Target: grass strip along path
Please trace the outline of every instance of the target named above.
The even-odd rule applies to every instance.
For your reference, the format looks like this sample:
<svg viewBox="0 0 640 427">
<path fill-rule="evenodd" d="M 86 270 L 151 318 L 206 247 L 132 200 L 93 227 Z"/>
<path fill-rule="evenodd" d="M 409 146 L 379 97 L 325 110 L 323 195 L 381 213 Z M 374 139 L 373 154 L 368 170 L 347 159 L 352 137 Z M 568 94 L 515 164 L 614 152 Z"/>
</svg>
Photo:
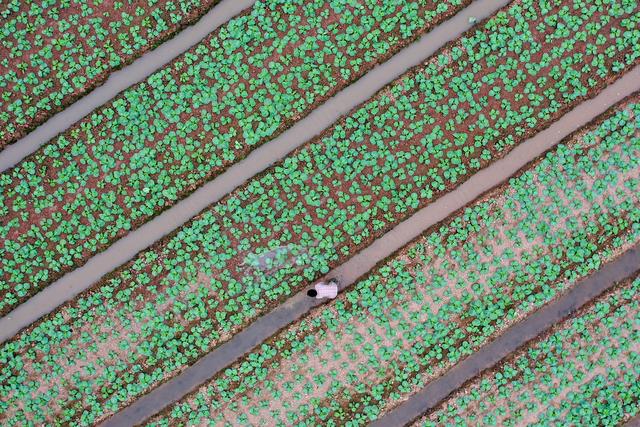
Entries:
<svg viewBox="0 0 640 427">
<path fill-rule="evenodd" d="M 528 343 L 495 367 L 472 379 L 421 419 L 414 423 L 414 427 L 481 425 L 554 425 L 562 424 L 586 426 L 621 425 L 640 412 L 640 276 L 632 280 L 623 282 L 548 332 Z"/>
<path fill-rule="evenodd" d="M 148 423 L 155 426 L 200 425 L 345 425 L 364 425 L 382 415 L 527 315 L 561 295 L 582 279 L 640 241 L 640 100 L 637 95 L 632 104 L 619 106 L 600 123 L 575 134 L 532 163 L 508 181 L 435 226 L 380 264 L 337 298 L 317 308 L 260 345 L 256 349 Z"/>
<path fill-rule="evenodd" d="M 40 2 L 10 0 L 0 6 L 0 121 L 0 150 L 21 137 L 105 81 L 110 73 L 128 64 L 149 50 L 173 36 L 184 27 L 195 22 L 220 0 L 192 0 L 170 1 L 146 0 L 112 1 L 60 0 Z"/>
<path fill-rule="evenodd" d="M 30 326 L 0 348 L 0 382 L 6 417 L 13 422 L 55 420 L 62 422 L 94 422 L 104 418 L 163 381 L 175 375 L 268 310 L 359 251 L 395 225 L 525 139 L 533 124 L 541 129 L 583 99 L 581 93 L 595 93 L 602 84 L 619 74 L 606 67 L 625 59 L 635 63 L 632 49 L 615 44 L 600 47 L 614 53 L 618 46 L 626 53 L 603 58 L 602 79 L 591 67 L 583 78 L 590 91 L 573 74 L 574 66 L 586 73 L 585 58 L 572 66 L 579 31 L 566 31 L 561 25 L 543 26 L 539 22 L 578 19 L 567 14 L 583 15 L 580 10 L 562 8 L 539 10 L 540 2 L 524 1 L 516 3 L 396 82 L 326 132 L 214 205 L 76 298 Z M 579 26 L 607 34 L 630 13 L 637 20 L 638 10 L 630 9 L 616 18 L 607 17 L 613 10 L 590 10 Z M 542 85 L 545 96 L 525 95 L 530 83 L 514 79 L 520 74 Z M 489 94 L 493 85 L 508 86 L 514 91 Z M 536 56 L 529 57 L 522 33 L 527 34 Z M 526 69 L 538 69 L 543 76 L 517 72 Z M 501 106 L 490 107 L 498 95 Z M 473 65 L 467 60 L 469 53 L 474 57 Z"/>
<path fill-rule="evenodd" d="M 128 89 L 0 176 L 0 257 L 0 316 L 67 272 L 80 265 L 115 241 L 172 205 L 249 154 L 251 150 L 276 136 L 324 101 L 428 30 L 461 9 L 468 0 L 449 0 L 445 2 L 361 0 L 347 4 L 341 0 L 311 2 L 299 0 L 285 3 L 259 1 L 244 14 L 231 20 L 193 48 L 140 83 Z"/>
</svg>

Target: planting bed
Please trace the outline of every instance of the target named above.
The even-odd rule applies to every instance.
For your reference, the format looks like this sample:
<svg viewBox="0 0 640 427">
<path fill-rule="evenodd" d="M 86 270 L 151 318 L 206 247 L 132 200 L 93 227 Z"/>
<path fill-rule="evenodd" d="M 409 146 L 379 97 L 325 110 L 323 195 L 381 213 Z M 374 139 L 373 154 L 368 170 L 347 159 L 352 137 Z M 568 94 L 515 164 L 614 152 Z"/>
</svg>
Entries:
<svg viewBox="0 0 640 427">
<path fill-rule="evenodd" d="M 357 249 L 354 238 L 369 239 L 366 223 L 378 224 L 380 220 L 354 213 L 343 219 L 344 227 L 329 235 L 302 210 L 314 204 L 312 195 L 286 187 L 279 188 L 297 202 L 292 209 L 283 209 L 288 198 L 276 199 L 266 191 L 251 204 L 243 205 L 250 191 L 261 192 L 253 180 L 243 192 L 237 192 L 100 283 L 98 287 L 52 313 L 0 347 L 0 412 L 7 425 L 46 421 L 91 423 L 103 418 L 166 379 L 173 376 L 277 302 Z M 441 226 L 434 229 L 331 305 L 283 334 L 300 334 L 300 340 L 284 339 L 284 346 L 295 346 L 294 358 L 309 350 L 302 344 L 308 341 L 321 349 L 324 326 L 333 328 L 338 318 L 348 334 L 367 332 L 388 315 L 399 316 L 409 306 L 409 321 L 424 325 L 425 339 L 440 339 L 425 360 L 434 367 L 432 358 L 444 355 L 451 364 L 487 340 L 488 336 L 546 301 L 638 240 L 640 233 L 640 192 L 639 103 L 622 105 L 597 129 L 550 154 L 532 169 Z M 347 212 L 336 202 L 335 208 L 323 218 L 329 228 Z M 257 206 L 277 212 L 278 217 L 268 220 L 260 210 L 237 211 L 237 206 Z M 456 324 L 468 325 L 471 337 L 458 344 L 462 330 Z M 284 165 L 297 164 L 293 157 L 271 173 L 285 174 Z M 398 300 L 398 308 L 388 313 L 381 305 Z M 279 181 L 299 179 L 294 168 Z M 243 392 L 242 384 L 228 383 L 232 390 Z M 357 354 L 372 354 L 369 349 L 356 348 Z M 242 377 L 254 388 L 253 376 Z M 360 230 L 358 234 L 348 235 L 351 226 Z M 272 174 L 265 174 L 261 180 L 275 180 Z M 405 345 L 416 337 L 407 333 Z M 475 283 L 484 276 L 486 287 Z M 345 344 L 356 337 L 344 335 Z M 351 351 L 352 345 L 335 347 Z M 385 197 L 398 194 L 388 189 Z M 297 246 L 286 239 L 298 238 Z M 279 356 L 290 354 L 279 348 Z M 259 353 L 248 358 L 261 360 Z M 271 233 L 282 235 L 279 242 Z M 489 317 L 498 323 L 486 324 Z M 352 242 L 336 247 L 340 241 Z"/>
<path fill-rule="evenodd" d="M 0 266 L 0 314 L 4 314 L 66 272 L 82 264 L 105 247 L 178 201 L 243 157 L 260 144 L 274 137 L 325 100 L 426 31 L 461 9 L 469 0 L 450 0 L 443 2 L 401 0 L 392 2 L 365 0 L 345 4 L 343 0 L 298 2 L 258 2 L 246 13 L 232 20 L 189 51 L 139 84 L 128 89 L 0 177 L 0 258 L 6 261 Z M 627 52 L 622 43 L 615 51 Z"/>
<path fill-rule="evenodd" d="M 148 425 L 297 425 L 304 422 L 313 425 L 362 425 L 375 419 L 515 323 L 572 287 L 581 279 L 640 241 L 640 109 L 639 103 L 624 108 L 593 128 L 575 135 L 505 183 L 429 230 L 378 266 L 341 295 L 285 329 L 151 421 Z"/>
<path fill-rule="evenodd" d="M 0 8 L 0 150 L 105 81 L 111 72 L 131 62 L 148 50 L 176 34 L 181 28 L 194 22 L 220 0 L 184 0 L 176 1 L 140 0 L 118 1 L 54 0 L 46 2 L 12 0 L 4 3 Z"/>
<path fill-rule="evenodd" d="M 621 425 L 640 412 L 640 277 L 635 280 L 617 284 L 615 288 L 534 341 L 528 343 L 496 367 L 486 371 L 466 384 L 417 422 L 414 426 L 519 425 L 571 425 L 588 426 Z"/>
</svg>

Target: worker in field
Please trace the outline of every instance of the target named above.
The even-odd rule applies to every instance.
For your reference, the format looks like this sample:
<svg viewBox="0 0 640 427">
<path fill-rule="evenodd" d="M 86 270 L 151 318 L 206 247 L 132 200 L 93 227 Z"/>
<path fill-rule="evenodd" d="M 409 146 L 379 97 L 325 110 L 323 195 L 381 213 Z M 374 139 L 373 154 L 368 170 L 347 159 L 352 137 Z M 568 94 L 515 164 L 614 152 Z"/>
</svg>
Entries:
<svg viewBox="0 0 640 427">
<path fill-rule="evenodd" d="M 314 289 L 307 290 L 307 296 L 314 297 L 319 299 L 324 298 L 328 298 L 332 299 L 336 297 L 338 292 L 338 286 L 339 282 L 333 278 L 326 282 L 322 281 L 314 285 Z"/>
</svg>

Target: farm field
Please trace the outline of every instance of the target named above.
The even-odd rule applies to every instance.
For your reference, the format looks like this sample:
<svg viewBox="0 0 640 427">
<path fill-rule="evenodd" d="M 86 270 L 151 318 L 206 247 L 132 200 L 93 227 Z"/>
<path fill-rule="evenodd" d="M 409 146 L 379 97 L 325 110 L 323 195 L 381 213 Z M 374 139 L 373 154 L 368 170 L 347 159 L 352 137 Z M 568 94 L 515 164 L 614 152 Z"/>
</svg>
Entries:
<svg viewBox="0 0 640 427">
<path fill-rule="evenodd" d="M 320 417 L 325 413 L 362 420 L 379 413 L 486 342 L 491 337 L 573 285 L 577 281 L 637 242 L 640 235 L 640 123 L 637 118 L 640 108 L 637 96 L 608 113 L 605 118 L 536 162 L 525 171 L 447 221 L 428 230 L 423 237 L 387 261 L 336 300 L 285 330 L 239 364 L 242 376 L 232 369 L 213 381 L 215 394 L 237 402 L 255 402 L 242 394 L 266 393 L 257 390 L 274 386 L 274 381 L 255 382 L 264 373 L 294 372 L 290 391 L 282 380 L 276 384 L 293 399 L 275 395 L 277 401 L 297 402 L 295 409 L 283 407 L 281 416 L 288 420 L 287 410 L 305 417 L 305 399 L 333 390 L 322 402 L 313 401 Z M 207 255 L 212 263 L 215 249 L 189 263 L 176 264 L 201 237 L 209 238 L 203 217 L 192 223 L 202 227 L 190 236 L 182 229 L 157 252 L 148 251 L 87 294 L 40 321 L 0 347 L 0 360 L 8 362 L 0 371 L 6 425 L 47 421 L 95 423 L 153 386 L 174 375 L 230 335 L 267 303 L 279 297 L 270 293 L 277 288 L 254 263 L 251 276 L 245 266 L 245 280 L 232 281 L 232 275 L 213 266 L 203 275 Z M 326 371 L 317 391 L 302 375 L 310 365 L 340 368 L 346 362 L 343 378 L 375 391 L 374 397 L 360 396 L 360 388 L 329 389 L 331 372 Z M 306 283 L 302 272 L 295 274 L 295 261 L 271 274 L 285 286 L 296 287 Z M 251 408 L 219 401 L 223 407 L 246 414 Z M 341 411 L 329 406 L 333 397 L 348 401 Z M 402 337 L 389 338 L 385 329 L 404 331 Z M 170 270 L 160 279 L 153 277 L 153 268 Z M 335 355 L 339 363 L 326 365 L 320 361 Z M 214 226 L 210 236 L 219 235 L 223 229 Z M 226 251 L 226 255 L 235 260 L 244 258 Z M 302 252 L 294 254 L 299 260 L 309 254 Z M 256 417 L 266 417 L 272 408 L 260 413 Z M 329 349 L 325 345 L 345 341 Z M 267 365 L 253 366 L 255 359 Z M 395 377 L 406 374 L 405 383 Z M 186 412 L 176 408 L 175 417 Z M 306 361 L 297 367 L 292 360 Z M 224 287 L 223 279 L 235 287 Z M 294 276 L 287 283 L 285 273 Z"/>
<path fill-rule="evenodd" d="M 4 314 L 68 271 L 80 265 L 118 239 L 183 198 L 245 156 L 254 148 L 279 134 L 320 103 L 419 36 L 463 7 L 466 2 L 455 0 L 440 3 L 407 1 L 388 3 L 367 0 L 349 7 L 337 0 L 330 2 L 291 2 L 284 8 L 273 2 L 259 2 L 247 13 L 235 18 L 192 49 L 139 84 L 131 87 L 37 151 L 12 169 L 0 174 L 0 237 L 6 242 L 0 250 L 0 255 L 5 261 L 0 268 L 0 314 Z"/>
<path fill-rule="evenodd" d="M 640 74 L 640 2 L 633 0 L 250 0 L 251 7 L 216 0 L 47 0 L 39 2 L 11 0 L 0 6 L 0 168 L 0 213 L 0 426 L 218 426 L 505 425 L 620 425 L 640 415 Z M 180 32 L 179 38 L 155 50 L 79 103 L 66 108 L 104 82 L 109 75 Z M 331 277 L 341 280 L 337 293 L 322 301 L 306 291 Z M 14 147 L 1 151 L 47 120 L 42 127 Z"/>
<path fill-rule="evenodd" d="M 149 425 L 176 425 L 179 421 L 192 426 L 205 422 L 221 425 L 290 425 L 304 421 L 311 424 L 340 425 L 347 421 L 360 426 L 378 417 L 518 321 L 574 286 L 576 282 L 640 240 L 640 167 L 640 105 L 635 102 L 622 107 L 589 129 L 579 132 L 528 166 L 522 172 L 445 221 L 427 230 L 422 236 L 379 265 L 372 272 L 328 304 L 316 309 L 266 342 L 206 384 L 151 421 Z"/>
<path fill-rule="evenodd" d="M 640 338 L 638 326 L 640 322 L 640 278 L 617 284 L 613 291 L 597 298 L 590 306 L 583 309 L 539 338 L 529 343 L 497 366 L 479 375 L 442 403 L 422 419 L 415 422 L 413 426 L 462 426 L 471 423 L 478 425 L 552 425 L 565 424 L 587 426 L 620 425 L 640 412 Z"/>
<path fill-rule="evenodd" d="M 594 7 L 584 11 L 557 7 L 542 12 L 534 3 L 516 2 L 512 7 L 442 50 L 420 67 L 406 74 L 324 134 L 322 145 L 332 144 L 333 150 L 322 150 L 319 160 L 350 180 L 360 172 L 360 186 L 378 185 L 383 189 L 406 180 L 418 187 L 429 181 L 431 185 L 408 201 L 402 196 L 397 212 L 419 205 L 418 199 L 428 199 L 447 190 L 510 149 L 537 129 L 543 128 L 586 97 L 591 96 L 638 61 L 640 33 L 624 30 L 640 20 L 639 5 L 601 11 Z M 133 147 L 124 147 L 122 138 L 97 137 L 89 122 L 96 121 L 98 128 L 120 118 L 104 121 L 108 105 L 46 147 L 0 177 L 0 198 L 3 202 L 0 235 L 6 242 L 0 253 L 6 261 L 0 269 L 0 313 L 5 313 L 62 275 L 186 195 L 250 151 L 259 142 L 232 126 L 221 135 L 222 129 L 211 129 L 211 136 L 223 135 L 202 145 L 198 126 L 184 138 L 166 122 L 164 140 L 157 135 L 144 135 L 141 117 L 129 121 Z M 386 169 L 377 170 L 377 166 L 404 168 L 399 177 L 378 178 Z M 114 102 L 125 108 L 124 98 L 149 87 L 145 84 L 132 88 Z M 166 105 L 175 123 L 192 123 L 183 115 L 174 115 L 176 106 Z M 567 31 L 565 26 L 548 26 L 545 22 L 572 21 L 578 31 Z M 227 145 L 239 134 L 246 136 L 238 149 Z M 152 104 L 145 109 L 139 104 L 138 113 L 154 112 Z M 199 98 L 192 93 L 183 100 L 188 104 Z M 595 47 L 584 54 L 584 42 Z M 360 153 L 364 150 L 377 150 L 380 154 Z M 388 223 L 394 214 L 390 212 L 382 222 Z M 157 90 L 158 96 L 166 97 L 166 90 Z M 400 166 L 405 160 L 412 170 Z M 211 114 L 201 119 L 210 123 Z M 412 180 L 410 174 L 423 175 Z M 232 105 L 237 98 L 227 97 Z M 390 152 L 396 147 L 402 154 Z M 283 112 L 276 121 L 287 117 Z M 337 178 L 326 177 L 325 183 Z"/>
<path fill-rule="evenodd" d="M 108 1 L 55 0 L 41 3 L 27 1 L 11 0 L 0 6 L 0 107 L 0 150 L 16 140 L 105 81 L 111 72 L 124 66 L 198 19 L 220 0 L 182 0 L 177 2 L 152 0 Z"/>
</svg>

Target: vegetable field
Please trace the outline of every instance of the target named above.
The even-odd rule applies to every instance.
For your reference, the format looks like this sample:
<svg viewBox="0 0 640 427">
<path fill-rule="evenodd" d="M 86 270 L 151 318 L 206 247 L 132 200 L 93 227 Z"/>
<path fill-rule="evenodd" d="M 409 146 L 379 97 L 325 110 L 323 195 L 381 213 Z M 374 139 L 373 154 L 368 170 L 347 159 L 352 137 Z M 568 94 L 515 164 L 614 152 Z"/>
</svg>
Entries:
<svg viewBox="0 0 640 427">
<path fill-rule="evenodd" d="M 359 2 L 299 0 L 285 4 L 259 1 L 247 13 L 235 18 L 192 49 L 136 86 L 131 87 L 37 151 L 14 168 L 0 175 L 0 237 L 5 243 L 0 249 L 0 258 L 7 261 L 0 266 L 0 315 L 5 313 L 68 271 L 82 264 L 116 240 L 175 203 L 249 153 L 252 149 L 274 137 L 325 100 L 421 34 L 462 8 L 465 2 L 461 0 L 434 3 L 426 0 L 389 2 L 366 0 Z"/>
<path fill-rule="evenodd" d="M 373 417 L 486 342 L 491 337 L 568 288 L 640 239 L 640 104 L 634 99 L 610 112 L 602 122 L 577 135 L 501 187 L 436 227 L 386 262 L 331 304 L 296 323 L 219 377 L 188 402 L 209 402 L 192 413 L 195 418 L 207 414 L 218 420 L 218 409 L 231 410 L 225 417 L 256 413 L 255 417 L 270 419 L 273 407 L 259 409 L 262 401 L 294 402 L 295 407 L 283 407 L 277 416 L 289 423 L 292 416 L 363 420 Z M 256 264 L 245 267 L 255 270 L 240 280 L 213 264 L 237 266 L 242 256 L 214 246 L 185 263 L 188 251 L 201 238 L 213 245 L 224 229 L 207 225 L 203 215 L 190 224 L 198 231 L 189 235 L 183 228 L 157 250 L 148 250 L 86 295 L 54 312 L 0 347 L 0 359 L 7 362 L 0 371 L 5 415 L 11 424 L 52 421 L 90 423 L 104 418 L 136 396 L 176 373 L 233 333 L 252 316 L 267 302 L 306 282 L 305 271 L 295 272 L 312 253 L 300 253 L 269 277 L 282 282 L 280 290 Z M 349 380 L 344 389 L 331 384 L 336 371 Z M 179 406 L 167 416 L 186 417 L 186 406 Z M 317 367 L 318 383 L 305 376 L 310 366 Z M 224 235 L 222 242 L 232 241 L 234 235 Z M 394 338 L 386 331 L 404 331 Z"/>
<path fill-rule="evenodd" d="M 286 188 L 297 188 L 306 212 L 324 224 L 324 211 L 360 199 L 355 206 L 340 208 L 337 227 L 351 215 L 369 210 L 357 219 L 375 227 L 364 236 L 352 238 L 354 245 L 463 181 L 468 176 L 503 155 L 536 130 L 545 127 L 639 60 L 640 32 L 624 30 L 640 21 L 640 5 L 620 9 L 590 8 L 586 9 L 546 8 L 534 2 L 516 2 L 493 19 L 441 51 L 422 66 L 407 73 L 301 151 L 289 157 L 280 170 L 269 173 L 229 199 L 243 199 L 254 206 L 232 206 L 234 221 L 260 210 L 265 212 L 256 219 L 276 221 L 274 210 L 263 202 L 298 210 Z M 139 118 L 129 121 L 134 147 L 122 146 L 124 139 L 96 138 L 93 131 L 70 130 L 80 135 L 74 142 L 65 135 L 16 168 L 0 176 L 0 198 L 3 202 L 0 234 L 6 242 L 0 254 L 6 261 L 0 269 L 0 313 L 7 311 L 117 239 L 172 204 L 249 151 L 251 147 L 276 132 L 277 125 L 257 139 L 233 125 L 223 134 L 212 128 L 214 138 L 202 146 L 197 125 L 189 135 L 165 123 L 166 139 L 147 134 Z M 164 106 L 177 124 L 193 123 L 170 102 Z M 323 194 L 340 185 L 342 194 L 336 201 L 323 201 Z M 153 105 L 140 106 L 136 110 L 123 110 L 128 114 L 153 114 Z M 567 31 L 565 27 L 544 22 L 574 21 L 578 31 Z M 356 223 L 349 223 L 341 240 L 356 234 Z M 190 91 L 183 102 L 199 106 L 198 96 Z M 108 122 L 98 113 L 93 116 L 99 128 Z M 124 97 L 149 88 L 144 84 L 125 93 Z M 309 246 L 305 239 L 294 239 L 294 243 Z M 584 42 L 595 47 L 584 54 Z M 275 124 L 287 115 L 278 113 Z M 212 115 L 201 118 L 210 125 Z M 381 197 L 379 205 L 368 198 Z M 228 102 L 235 103 L 239 99 L 229 96 Z M 166 89 L 156 92 L 165 98 Z M 67 147 L 64 155 L 60 155 L 62 145 Z"/>
<path fill-rule="evenodd" d="M 557 326 L 549 333 L 529 343 L 498 366 L 480 375 L 442 403 L 423 419 L 415 423 L 415 426 L 440 426 L 489 425 L 573 425 L 588 426 L 619 425 L 640 413 L 640 277 L 631 282 L 618 284 L 613 291 L 600 297 L 589 306 Z"/>
<path fill-rule="evenodd" d="M 0 425 L 9 427 L 47 425 L 88 426 L 132 414 L 151 426 L 217 425 L 286 426 L 292 425 L 361 426 L 403 407 L 403 403 L 472 354 L 485 352 L 489 343 L 516 323 L 527 326 L 534 311 L 572 292 L 583 292 L 580 282 L 640 243 L 640 85 L 624 87 L 640 70 L 640 2 L 633 0 L 514 0 L 478 25 L 468 16 L 485 6 L 472 0 L 260 0 L 139 83 L 132 85 L 0 175 L 0 332 Z M 617 425 L 640 412 L 640 319 L 640 271 L 473 379 L 414 422 L 418 425 Z M 220 0 L 11 0 L 0 6 L 0 150 L 101 83 L 112 73 L 195 21 Z M 182 199 L 291 127 L 328 99 L 472 2 L 442 33 L 472 27 L 412 69 L 406 71 L 322 132 L 279 160 L 272 152 L 260 161 L 271 166 L 243 182 L 225 174 L 235 189 L 208 206 L 178 229 L 154 220 L 152 234 L 128 234 L 170 207 L 192 213 Z M 164 236 L 106 275 L 77 284 L 70 273 L 122 238 L 124 243 Z M 444 206 L 476 181 L 469 178 L 490 165 L 489 176 L 506 156 L 525 166 L 504 182 L 505 170 L 488 178 L 493 188 L 465 206 L 459 199 L 444 207 L 447 217 L 434 225 L 433 210 L 418 212 L 446 195 Z M 627 97 L 535 159 L 526 152 L 548 134 L 556 144 L 563 129 L 576 129 L 574 108 L 591 101 L 590 118 L 629 93 Z M 345 279 L 337 297 L 314 306 L 301 292 L 328 276 Z M 417 212 L 422 224 L 406 233 L 407 223 L 384 235 Z M 158 394 L 136 402 L 169 381 Z M 562 118 L 561 124 L 545 133 L 540 132 Z"/>
<path fill-rule="evenodd" d="M 294 425 L 300 422 L 327 425 L 364 425 L 385 412 L 537 308 L 559 296 L 580 279 L 640 240 L 640 137 L 639 104 L 634 103 L 614 112 L 605 121 L 558 146 L 518 175 L 435 227 L 381 264 L 347 291 L 286 329 L 152 421 L 150 425 L 202 424 L 228 425 Z"/>
<path fill-rule="evenodd" d="M 106 80 L 109 73 L 129 63 L 159 43 L 171 37 L 183 27 L 195 21 L 220 0 L 196 0 L 164 1 L 152 0 L 106 1 L 56 0 L 41 2 L 10 0 L 0 6 L 0 118 L 0 150 L 79 98 Z"/>
</svg>

